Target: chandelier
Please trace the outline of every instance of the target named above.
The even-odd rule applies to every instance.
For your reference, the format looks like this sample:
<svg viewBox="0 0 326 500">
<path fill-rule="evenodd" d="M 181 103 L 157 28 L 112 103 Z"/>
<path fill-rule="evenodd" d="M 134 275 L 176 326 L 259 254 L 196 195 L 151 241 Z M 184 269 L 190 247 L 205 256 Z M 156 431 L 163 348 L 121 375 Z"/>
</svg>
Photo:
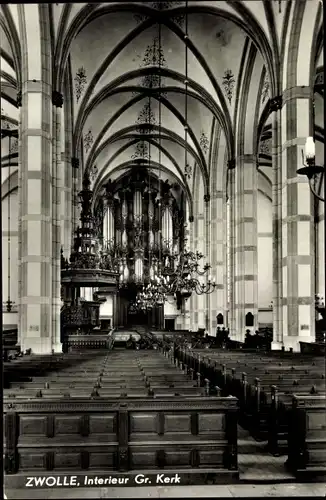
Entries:
<svg viewBox="0 0 326 500">
<path fill-rule="evenodd" d="M 137 294 L 135 307 L 140 310 L 149 310 L 154 307 L 162 305 L 172 299 L 172 304 L 176 299 L 178 308 L 180 308 L 182 299 L 188 299 L 194 292 L 198 295 L 207 294 L 211 294 L 217 286 L 215 280 L 209 275 L 205 281 L 201 281 L 200 277 L 207 274 L 211 266 L 207 263 L 200 267 L 200 262 L 205 256 L 199 251 L 193 252 L 185 248 L 177 255 L 166 255 L 163 265 L 159 274 L 155 275 L 149 284 L 143 286 L 142 290 Z"/>
<path fill-rule="evenodd" d="M 142 290 L 138 292 L 136 299 L 136 308 L 144 310 L 149 310 L 156 306 L 159 306 L 171 300 L 176 301 L 178 309 L 181 309 L 182 300 L 189 298 L 194 292 L 198 295 L 206 294 L 210 294 L 215 290 L 216 286 L 215 279 L 213 280 L 208 276 L 208 272 L 211 267 L 208 263 L 201 266 L 201 260 L 205 257 L 200 251 L 191 251 L 186 248 L 186 239 L 181 237 L 179 248 L 175 252 L 173 242 L 160 240 L 160 247 L 158 250 L 158 259 L 155 267 L 154 273 L 151 273 L 149 283 L 143 285 Z M 185 124 L 185 169 L 188 165 L 187 147 L 188 139 L 188 129 L 187 125 L 188 119 L 188 46 L 185 42 Z M 161 100 L 159 95 L 158 101 L 159 111 L 159 130 L 161 127 Z M 159 33 L 158 35 L 159 47 L 161 51 L 161 25 L 159 22 Z M 159 203 L 159 208 L 165 202 L 163 193 Z M 186 34 L 185 38 L 188 38 L 188 21 L 186 15 Z M 159 147 L 159 165 L 161 162 L 161 147 Z M 158 90 L 161 92 L 160 72 Z M 159 143 L 161 146 L 161 135 L 159 134 Z M 160 212 L 159 220 L 161 224 L 161 212 Z M 187 228 L 185 223 L 183 229 Z M 186 13 L 187 11 L 187 1 L 186 3 Z M 159 233 L 162 234 L 161 227 Z M 199 278 L 206 276 L 202 280 Z"/>
<path fill-rule="evenodd" d="M 160 287 L 156 286 L 154 282 L 143 286 L 142 291 L 138 292 L 134 306 L 139 310 L 147 311 L 151 310 L 155 307 L 163 305 L 167 298 L 164 292 Z"/>
<path fill-rule="evenodd" d="M 199 277 L 207 274 L 211 266 L 207 263 L 200 270 L 200 260 L 204 258 L 203 254 L 197 251 L 193 252 L 186 249 L 181 251 L 179 256 L 170 258 L 171 263 L 168 267 L 164 267 L 162 271 L 162 276 L 158 277 L 159 283 L 162 282 L 165 293 L 170 295 L 181 294 L 184 298 L 189 297 L 194 292 L 199 295 L 212 293 L 216 287 L 215 279 L 212 280 L 210 274 L 205 282 L 200 282 Z M 173 263 L 173 258 L 176 261 Z"/>
</svg>

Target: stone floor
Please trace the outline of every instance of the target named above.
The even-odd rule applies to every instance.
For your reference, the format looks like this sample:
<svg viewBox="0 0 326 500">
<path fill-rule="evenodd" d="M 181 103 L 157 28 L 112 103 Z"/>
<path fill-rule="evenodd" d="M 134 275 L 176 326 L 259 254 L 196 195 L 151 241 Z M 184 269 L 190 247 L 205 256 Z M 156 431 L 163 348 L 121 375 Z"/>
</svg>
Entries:
<svg viewBox="0 0 326 500">
<path fill-rule="evenodd" d="M 126 487 L 71 489 L 64 488 L 55 490 L 51 489 L 42 489 L 30 491 L 24 490 L 9 490 L 5 492 L 8 500 L 15 499 L 65 499 L 82 498 L 86 499 L 99 498 L 169 498 L 173 497 L 184 498 L 204 497 L 209 498 L 216 498 L 223 497 L 227 498 L 236 497 L 240 498 L 249 497 L 295 497 L 299 496 L 326 498 L 326 485 L 320 483 L 296 484 L 253 485 L 248 484 L 205 486 L 180 486 L 142 487 L 132 488 Z"/>
</svg>

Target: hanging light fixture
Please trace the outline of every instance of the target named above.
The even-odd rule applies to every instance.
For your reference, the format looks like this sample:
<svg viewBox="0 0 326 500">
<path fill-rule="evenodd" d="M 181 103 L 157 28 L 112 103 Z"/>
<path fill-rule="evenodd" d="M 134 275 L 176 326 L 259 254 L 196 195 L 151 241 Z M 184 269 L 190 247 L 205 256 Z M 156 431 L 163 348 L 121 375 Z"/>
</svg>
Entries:
<svg viewBox="0 0 326 500">
<path fill-rule="evenodd" d="M 155 307 L 163 304 L 165 300 L 164 295 L 160 293 L 156 286 L 157 282 L 157 271 L 160 266 L 161 256 L 161 207 L 161 198 L 160 194 L 161 184 L 161 171 L 159 168 L 158 195 L 158 238 L 155 246 L 153 231 L 152 233 L 152 221 L 150 212 L 149 215 L 148 249 L 148 282 L 142 286 L 142 290 L 138 292 L 136 299 L 135 306 L 136 308 L 144 311 L 153 309 Z M 159 120 L 158 128 L 159 130 L 159 147 L 158 151 L 159 157 L 159 165 L 161 162 L 161 139 L 160 135 L 161 127 L 161 104 L 160 100 L 161 82 L 161 74 L 160 70 L 161 62 L 161 57 L 157 57 L 158 71 L 158 84 Z M 150 181 L 151 151 L 151 144 L 148 140 L 149 152 L 148 166 L 149 182 L 149 203 L 151 203 L 151 199 L 152 193 Z M 158 53 L 161 54 L 161 23 L 159 23 L 158 47 Z M 149 122 L 151 118 L 151 98 L 149 95 Z M 150 86 L 150 92 L 153 89 L 152 78 L 149 78 Z M 152 131 L 151 123 L 149 123 L 149 132 Z M 156 251 L 157 259 L 155 256 L 155 249 Z M 153 205 L 153 213 L 155 211 Z"/>
<path fill-rule="evenodd" d="M 136 303 L 136 308 L 144 310 L 148 310 L 165 302 L 173 303 L 176 301 L 179 309 L 181 306 L 182 300 L 190 297 L 193 292 L 199 295 L 212 293 L 216 287 L 215 278 L 213 281 L 208 273 L 211 266 L 207 263 L 201 266 L 201 262 L 205 255 L 198 251 L 191 251 L 187 247 L 187 241 L 185 237 L 180 243 L 180 249 L 179 254 L 167 251 L 163 252 L 162 229 L 161 169 L 159 170 L 159 184 L 158 207 L 159 217 L 158 238 L 158 264 L 154 278 L 147 284 L 137 296 Z M 185 140 L 185 171 L 187 171 L 188 165 L 188 152 L 187 148 L 188 140 L 188 37 L 188 17 L 187 13 L 188 1 L 186 1 L 185 32 L 184 38 L 185 48 L 185 122 L 184 126 Z M 159 132 L 161 129 L 161 73 L 159 70 L 159 86 L 158 90 L 159 112 Z M 161 164 L 161 137 L 159 134 L 159 164 Z M 161 50 L 161 28 L 159 25 L 159 47 Z M 208 276 L 204 283 L 200 281 L 200 276 Z M 184 223 L 184 230 L 188 227 Z"/>
<path fill-rule="evenodd" d="M 305 153 L 302 149 L 302 162 L 303 166 L 297 170 L 297 174 L 301 175 L 305 175 L 308 179 L 310 188 L 314 196 L 318 199 L 323 202 L 325 201 L 325 193 L 320 192 L 321 184 L 318 190 L 315 182 L 318 175 L 324 177 L 325 169 L 324 165 L 316 165 L 315 160 L 316 155 L 314 137 L 307 137 L 305 145 Z M 326 187 L 325 184 L 325 179 L 323 179 L 324 183 L 324 191 Z"/>
<path fill-rule="evenodd" d="M 9 125 L 1 129 L 1 138 L 8 138 L 8 197 L 8 224 L 7 231 L 8 235 L 7 246 L 7 259 L 8 263 L 7 278 L 7 299 L 5 303 L 6 308 L 6 312 L 11 312 L 13 307 L 14 303 L 11 299 L 11 200 L 11 161 L 13 150 L 12 143 L 13 145 L 12 139 L 18 139 L 18 130 L 12 130 Z"/>
<path fill-rule="evenodd" d="M 212 293 L 216 287 L 215 281 L 209 276 L 205 283 L 200 282 L 199 277 L 207 274 L 211 266 L 207 263 L 200 269 L 200 262 L 204 257 L 202 253 L 198 251 L 193 252 L 187 249 L 187 241 L 185 237 L 180 243 L 180 250 L 179 255 L 172 254 L 165 258 L 160 274 L 156 279 L 157 290 L 161 293 L 165 300 L 170 296 L 174 297 L 179 305 L 182 298 L 187 299 L 194 292 L 199 295 Z M 186 1 L 185 30 L 184 40 L 185 46 L 185 122 L 184 126 L 185 138 L 185 171 L 187 171 L 188 165 L 188 151 L 187 147 L 188 141 L 188 43 L 188 1 Z M 188 227 L 184 223 L 184 230 Z"/>
</svg>

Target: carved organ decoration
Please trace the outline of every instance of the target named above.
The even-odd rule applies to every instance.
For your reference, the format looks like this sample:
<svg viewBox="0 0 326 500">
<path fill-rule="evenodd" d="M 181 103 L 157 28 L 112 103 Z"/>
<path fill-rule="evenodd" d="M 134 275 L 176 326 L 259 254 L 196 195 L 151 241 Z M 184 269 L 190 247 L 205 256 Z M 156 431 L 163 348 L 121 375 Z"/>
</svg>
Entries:
<svg viewBox="0 0 326 500">
<path fill-rule="evenodd" d="M 151 175 L 147 169 L 136 169 L 119 181 L 109 184 L 106 188 L 104 204 L 103 229 L 103 248 L 107 255 L 108 263 L 114 262 L 113 266 L 119 274 L 119 288 L 125 288 L 132 284 L 138 287 L 150 282 L 162 267 L 173 265 L 172 255 L 178 253 L 182 236 L 180 230 L 182 226 L 182 203 L 177 201 L 172 192 L 172 186 L 167 182 L 159 182 L 157 178 Z"/>
</svg>

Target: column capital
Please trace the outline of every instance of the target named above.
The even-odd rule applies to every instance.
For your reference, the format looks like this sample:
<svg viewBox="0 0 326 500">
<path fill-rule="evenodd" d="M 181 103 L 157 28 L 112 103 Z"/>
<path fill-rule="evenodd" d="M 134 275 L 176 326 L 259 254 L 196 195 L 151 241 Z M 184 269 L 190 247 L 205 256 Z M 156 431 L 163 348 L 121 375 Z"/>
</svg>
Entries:
<svg viewBox="0 0 326 500">
<path fill-rule="evenodd" d="M 71 164 L 74 169 L 78 169 L 79 167 L 79 163 L 80 165 L 79 159 L 75 157 L 72 157 L 71 160 Z"/>
<path fill-rule="evenodd" d="M 63 95 L 59 92 L 55 90 L 52 93 L 52 104 L 57 107 L 60 108 L 62 108 L 63 104 Z"/>
<path fill-rule="evenodd" d="M 281 109 L 283 104 L 283 99 L 282 95 L 280 95 L 270 99 L 270 105 L 269 103 L 270 111 L 271 112 L 277 111 Z"/>
<path fill-rule="evenodd" d="M 205 194 L 204 197 L 204 201 L 205 203 L 209 203 L 211 198 L 209 193 L 207 194 Z"/>
<path fill-rule="evenodd" d="M 234 158 L 233 158 L 229 160 L 228 159 L 227 166 L 228 170 L 232 170 L 236 168 L 235 167 L 236 163 Z"/>
<path fill-rule="evenodd" d="M 22 105 L 22 91 L 18 91 L 17 94 L 16 99 L 17 107 L 21 107 Z"/>
<path fill-rule="evenodd" d="M 194 216 L 192 215 L 190 215 L 188 220 L 189 220 L 190 223 L 194 222 Z"/>
</svg>

